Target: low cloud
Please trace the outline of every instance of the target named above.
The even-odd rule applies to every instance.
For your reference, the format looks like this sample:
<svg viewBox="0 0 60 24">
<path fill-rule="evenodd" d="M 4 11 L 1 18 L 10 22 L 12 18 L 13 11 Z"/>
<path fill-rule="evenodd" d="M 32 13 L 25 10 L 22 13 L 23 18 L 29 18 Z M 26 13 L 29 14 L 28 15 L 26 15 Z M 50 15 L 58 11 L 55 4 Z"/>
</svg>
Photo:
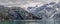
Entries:
<svg viewBox="0 0 60 24">
<path fill-rule="evenodd" d="M 52 2 L 59 2 L 60 0 L 0 0 L 0 4 L 2 5 L 9 6 L 16 6 L 23 7 L 27 7 L 31 6 L 34 7 L 35 5 L 39 5 Z"/>
</svg>

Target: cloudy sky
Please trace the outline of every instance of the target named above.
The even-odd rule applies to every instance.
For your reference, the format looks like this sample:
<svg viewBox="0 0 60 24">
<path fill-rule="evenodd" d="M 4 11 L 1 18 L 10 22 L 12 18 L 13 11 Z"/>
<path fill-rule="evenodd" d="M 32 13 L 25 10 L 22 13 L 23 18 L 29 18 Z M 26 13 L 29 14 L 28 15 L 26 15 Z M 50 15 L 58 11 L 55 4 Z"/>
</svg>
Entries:
<svg viewBox="0 0 60 24">
<path fill-rule="evenodd" d="M 3 5 L 10 7 L 13 6 L 25 7 L 29 7 L 29 6 L 33 7 L 37 5 L 40 5 L 52 2 L 59 2 L 60 0 L 0 0 L 0 4 Z"/>
</svg>

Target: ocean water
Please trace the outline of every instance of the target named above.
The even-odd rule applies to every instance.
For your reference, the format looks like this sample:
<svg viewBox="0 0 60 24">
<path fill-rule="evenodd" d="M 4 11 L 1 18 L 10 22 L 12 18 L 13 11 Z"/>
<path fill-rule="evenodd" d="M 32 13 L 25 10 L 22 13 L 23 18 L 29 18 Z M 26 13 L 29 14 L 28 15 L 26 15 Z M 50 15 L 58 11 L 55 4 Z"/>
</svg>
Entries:
<svg viewBox="0 0 60 24">
<path fill-rule="evenodd" d="M 10 20 L 0 21 L 0 24 L 60 24 L 60 20 L 56 20 L 50 19 L 52 20 Z"/>
</svg>

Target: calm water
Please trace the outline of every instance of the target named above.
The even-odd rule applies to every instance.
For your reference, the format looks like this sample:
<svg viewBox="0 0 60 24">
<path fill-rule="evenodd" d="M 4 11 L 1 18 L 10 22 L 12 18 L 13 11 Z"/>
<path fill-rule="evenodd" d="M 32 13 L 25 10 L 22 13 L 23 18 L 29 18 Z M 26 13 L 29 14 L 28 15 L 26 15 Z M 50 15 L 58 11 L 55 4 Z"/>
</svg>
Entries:
<svg viewBox="0 0 60 24">
<path fill-rule="evenodd" d="M 33 21 L 35 20 L 29 20 L 31 21 L 27 20 L 25 21 L 15 20 L 11 21 L 13 20 L 6 20 L 4 21 L 0 21 L 0 24 L 60 24 L 60 20 L 55 20 L 57 21 L 53 20 L 55 21 L 47 20 L 42 21 L 44 20 L 37 20 Z"/>
</svg>

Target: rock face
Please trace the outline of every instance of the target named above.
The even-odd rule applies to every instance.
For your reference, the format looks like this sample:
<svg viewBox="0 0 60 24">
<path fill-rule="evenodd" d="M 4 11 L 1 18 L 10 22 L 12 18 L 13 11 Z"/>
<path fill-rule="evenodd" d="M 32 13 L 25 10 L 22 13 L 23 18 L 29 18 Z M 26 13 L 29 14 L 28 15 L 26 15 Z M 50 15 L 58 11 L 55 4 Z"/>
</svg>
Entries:
<svg viewBox="0 0 60 24">
<path fill-rule="evenodd" d="M 10 12 L 11 12 L 10 14 L 14 17 L 12 19 L 34 20 L 33 19 L 41 19 L 39 17 L 37 17 L 31 13 L 28 12 L 19 7 L 13 7 L 13 9 L 12 8 Z M 12 13 L 13 12 L 13 13 Z"/>
<path fill-rule="evenodd" d="M 31 13 L 30 13 L 19 7 L 5 7 L 1 5 L 0 6 L 1 11 L 0 9 L 0 15 L 1 19 L 4 19 L 9 20 L 7 19 L 16 20 L 35 20 L 39 19 L 40 20 L 42 18 L 37 17 Z"/>
<path fill-rule="evenodd" d="M 59 3 L 51 2 L 52 3 L 45 4 L 39 7 L 36 7 L 31 9 L 30 8 L 28 12 L 32 13 L 33 14 L 38 17 L 43 18 L 51 18 L 56 17 L 55 14 L 60 13 L 60 1 Z M 35 9 L 35 10 L 34 11 L 34 9 Z M 31 11 L 32 11 L 33 12 L 31 12 Z"/>
</svg>

